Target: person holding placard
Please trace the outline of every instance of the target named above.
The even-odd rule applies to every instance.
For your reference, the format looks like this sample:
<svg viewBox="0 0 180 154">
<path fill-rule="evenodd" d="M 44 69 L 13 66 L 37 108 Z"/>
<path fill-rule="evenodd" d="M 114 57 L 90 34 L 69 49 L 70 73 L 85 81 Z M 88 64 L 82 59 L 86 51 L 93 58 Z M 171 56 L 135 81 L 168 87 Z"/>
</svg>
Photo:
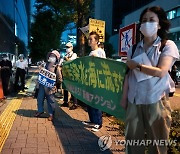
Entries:
<svg viewBox="0 0 180 154">
<path fill-rule="evenodd" d="M 62 77 L 60 69 L 58 64 L 60 56 L 59 52 L 55 50 L 51 51 L 53 52 L 48 53 L 47 57 L 48 61 L 44 69 L 40 70 L 39 76 L 38 78 L 39 86 L 39 90 L 37 98 L 37 102 L 38 112 L 33 116 L 38 117 L 40 117 L 44 112 L 44 101 L 46 97 L 47 103 L 49 116 L 48 120 L 51 121 L 53 120 L 55 112 L 55 100 L 54 95 L 56 91 L 56 86 L 55 82 L 60 81 L 58 82 L 62 82 Z"/>
</svg>

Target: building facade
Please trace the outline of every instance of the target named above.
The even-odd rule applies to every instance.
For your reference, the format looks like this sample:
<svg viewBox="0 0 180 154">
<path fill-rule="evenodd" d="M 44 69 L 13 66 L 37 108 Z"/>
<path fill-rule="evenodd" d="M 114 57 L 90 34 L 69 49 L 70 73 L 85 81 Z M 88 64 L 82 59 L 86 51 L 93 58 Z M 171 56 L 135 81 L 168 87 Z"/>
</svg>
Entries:
<svg viewBox="0 0 180 154">
<path fill-rule="evenodd" d="M 169 38 L 175 42 L 178 47 L 179 51 L 180 49 L 180 0 L 172 0 L 174 1 L 168 0 L 155 0 L 145 5 L 138 9 L 133 9 L 135 10 L 131 12 L 126 15 L 125 15 L 119 28 L 120 28 L 124 27 L 133 23 L 138 23 L 139 21 L 139 17 L 141 13 L 146 7 L 155 6 L 160 6 L 166 11 L 168 19 L 170 20 L 171 24 L 171 26 L 169 34 Z M 111 42 L 113 46 L 117 53 L 118 55 L 119 38 L 119 34 L 115 34 L 117 35 L 113 35 L 110 39 L 110 44 Z"/>
<path fill-rule="evenodd" d="M 28 53 L 28 44 L 30 36 L 29 34 L 30 24 L 30 14 L 31 8 L 30 1 L 28 0 L 1 0 L 0 5 L 0 52 L 3 53 L 11 53 L 17 55 L 21 53 L 25 54 L 26 56 Z"/>
<path fill-rule="evenodd" d="M 113 0 L 95 0 L 94 5 L 94 18 L 96 19 L 105 21 L 106 33 L 109 33 L 107 34 L 112 35 L 112 25 L 113 9 Z"/>
</svg>

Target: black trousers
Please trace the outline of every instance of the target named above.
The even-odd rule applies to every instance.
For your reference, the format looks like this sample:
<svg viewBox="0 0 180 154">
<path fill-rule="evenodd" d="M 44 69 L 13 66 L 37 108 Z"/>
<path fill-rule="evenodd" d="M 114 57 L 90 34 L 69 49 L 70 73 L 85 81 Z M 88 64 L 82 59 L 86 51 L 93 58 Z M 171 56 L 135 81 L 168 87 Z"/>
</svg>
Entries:
<svg viewBox="0 0 180 154">
<path fill-rule="evenodd" d="M 26 72 L 25 69 L 23 69 L 17 68 L 15 78 L 15 90 L 19 89 L 18 88 L 18 87 L 19 77 L 21 82 L 21 86 L 20 90 L 24 90 L 25 84 L 25 76 Z"/>
<path fill-rule="evenodd" d="M 64 90 L 64 103 L 68 103 L 68 91 L 66 90 Z M 71 99 L 73 103 L 73 104 L 77 105 L 77 100 L 71 93 Z"/>
</svg>

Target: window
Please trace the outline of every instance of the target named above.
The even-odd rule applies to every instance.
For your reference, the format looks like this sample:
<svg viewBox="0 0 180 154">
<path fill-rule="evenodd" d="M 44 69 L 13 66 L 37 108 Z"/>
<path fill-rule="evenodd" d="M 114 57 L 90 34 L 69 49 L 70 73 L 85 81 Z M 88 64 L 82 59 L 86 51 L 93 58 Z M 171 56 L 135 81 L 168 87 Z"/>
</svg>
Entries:
<svg viewBox="0 0 180 154">
<path fill-rule="evenodd" d="M 169 19 L 173 19 L 177 17 L 180 17 L 180 7 L 179 7 L 177 8 L 176 8 L 167 12 L 167 18 Z"/>
<path fill-rule="evenodd" d="M 177 17 L 180 17 L 180 8 L 177 8 Z"/>
<path fill-rule="evenodd" d="M 173 40 L 174 41 L 180 41 L 180 30 L 179 32 L 169 33 L 168 37 L 169 35 L 169 39 Z"/>
</svg>

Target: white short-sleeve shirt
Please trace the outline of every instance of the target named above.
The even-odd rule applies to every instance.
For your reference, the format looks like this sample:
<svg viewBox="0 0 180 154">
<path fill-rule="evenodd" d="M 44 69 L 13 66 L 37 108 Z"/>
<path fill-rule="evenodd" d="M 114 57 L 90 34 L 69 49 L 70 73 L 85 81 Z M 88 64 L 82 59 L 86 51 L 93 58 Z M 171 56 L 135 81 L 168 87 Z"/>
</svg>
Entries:
<svg viewBox="0 0 180 154">
<path fill-rule="evenodd" d="M 146 80 L 140 81 L 142 82 L 137 82 L 137 80 L 133 71 L 131 69 L 129 73 L 128 83 L 129 87 L 128 94 L 128 100 L 130 103 L 141 104 L 150 104 L 155 103 L 161 99 L 164 95 L 168 94 L 170 90 L 176 87 L 173 84 L 168 72 L 163 78 L 157 77 L 153 77 Z M 158 37 L 153 44 L 146 53 L 150 61 L 152 66 L 157 67 L 160 56 L 169 56 L 173 57 L 173 61 L 171 65 L 171 67 L 178 58 L 179 58 L 179 54 L 178 49 L 174 42 L 170 40 L 167 40 L 166 44 L 162 51 L 159 51 L 161 44 L 161 39 L 162 38 Z M 143 48 L 143 41 L 142 41 L 137 44 L 137 45 L 136 49 L 133 55 L 133 57 L 135 57 L 145 52 Z M 131 59 L 132 50 L 132 46 L 128 53 L 128 59 Z"/>
<path fill-rule="evenodd" d="M 105 51 L 101 48 L 99 48 L 90 52 L 89 56 L 96 55 L 98 55 L 96 56 L 102 58 L 106 58 L 106 56 Z"/>
<path fill-rule="evenodd" d="M 28 67 L 28 62 L 25 58 L 22 62 L 20 60 L 16 61 L 16 67 L 19 68 L 24 69 Z"/>
</svg>

